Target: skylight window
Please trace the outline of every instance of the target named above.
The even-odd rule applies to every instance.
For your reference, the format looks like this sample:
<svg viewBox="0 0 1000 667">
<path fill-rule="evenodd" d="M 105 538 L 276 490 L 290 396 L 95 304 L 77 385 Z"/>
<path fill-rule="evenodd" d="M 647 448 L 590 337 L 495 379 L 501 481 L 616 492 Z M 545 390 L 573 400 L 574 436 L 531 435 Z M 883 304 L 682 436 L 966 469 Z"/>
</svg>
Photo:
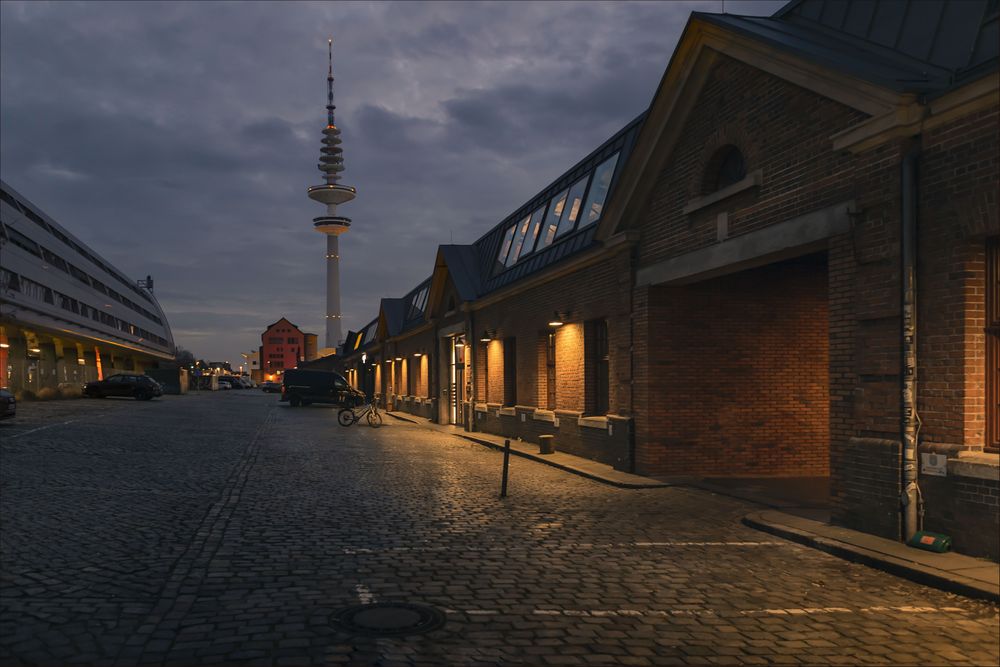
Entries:
<svg viewBox="0 0 1000 667">
<path fill-rule="evenodd" d="M 533 251 L 540 231 L 545 210 L 545 205 L 532 212 L 529 228 L 529 232 L 525 239 L 521 255 L 523 257 Z"/>
<path fill-rule="evenodd" d="M 517 260 L 520 254 L 529 226 L 531 220 L 531 216 L 526 216 L 519 224 L 515 226 L 516 231 L 513 240 L 511 248 L 506 260 L 506 266 L 512 266 Z"/>
<path fill-rule="evenodd" d="M 568 190 L 562 192 L 553 199 L 545 220 L 544 231 L 542 242 L 543 247 L 550 245 L 554 239 L 565 207 Z"/>
<path fill-rule="evenodd" d="M 497 257 L 497 262 L 499 268 L 505 265 L 507 256 L 511 247 L 516 225 L 512 225 L 505 233 L 503 242 L 501 244 L 500 251 Z"/>
<path fill-rule="evenodd" d="M 600 219 L 620 153 L 616 153 L 598 166 L 584 207 L 587 217 L 583 224 L 587 225 L 595 222 Z"/>
<path fill-rule="evenodd" d="M 408 311 L 407 320 L 411 320 L 423 314 L 427 302 L 429 287 L 425 287 L 416 293 L 411 301 L 409 310 Z"/>
<path fill-rule="evenodd" d="M 555 236 L 557 238 L 570 231 L 575 227 L 580 212 L 583 199 L 589 179 L 589 173 L 572 185 L 567 196 L 565 206 L 565 210 L 557 228 Z"/>
</svg>

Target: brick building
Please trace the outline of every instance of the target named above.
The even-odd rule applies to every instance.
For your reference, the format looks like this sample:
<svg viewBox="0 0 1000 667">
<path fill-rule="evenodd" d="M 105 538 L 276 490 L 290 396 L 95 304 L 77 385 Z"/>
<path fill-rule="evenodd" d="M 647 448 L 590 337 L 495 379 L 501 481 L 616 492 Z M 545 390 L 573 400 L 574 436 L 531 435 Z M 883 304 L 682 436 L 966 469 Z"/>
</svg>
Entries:
<svg viewBox="0 0 1000 667">
<path fill-rule="evenodd" d="M 559 449 L 648 475 L 829 478 L 835 523 L 895 538 L 904 533 L 905 499 L 920 498 L 924 528 L 951 534 L 959 550 L 998 559 L 998 302 L 998 153 L 997 2 L 834 2 L 794 0 L 770 18 L 693 13 L 648 110 L 473 244 L 440 246 L 431 277 L 401 299 L 383 299 L 375 321 L 348 336 L 342 353 L 350 374 L 393 407 L 441 422 L 528 440 L 552 433 Z M 919 494 L 907 477 L 908 453 L 946 457 L 945 475 L 929 465 L 918 474 Z"/>
<path fill-rule="evenodd" d="M 268 326 L 261 336 L 261 346 L 258 352 L 260 363 L 260 381 L 278 381 L 285 370 L 296 367 L 300 362 L 311 360 L 316 356 L 316 335 L 303 332 L 294 324 L 283 317 L 276 322 Z"/>
</svg>

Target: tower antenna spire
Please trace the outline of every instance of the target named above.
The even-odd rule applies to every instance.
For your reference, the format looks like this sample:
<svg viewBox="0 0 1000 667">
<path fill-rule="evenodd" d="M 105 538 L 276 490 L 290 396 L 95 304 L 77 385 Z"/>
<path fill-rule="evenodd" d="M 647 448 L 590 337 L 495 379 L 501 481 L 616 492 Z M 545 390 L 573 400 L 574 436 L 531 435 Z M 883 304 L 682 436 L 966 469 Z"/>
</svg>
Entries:
<svg viewBox="0 0 1000 667">
<path fill-rule="evenodd" d="M 334 112 L 332 57 L 332 36 L 328 40 L 328 81 L 327 125 L 323 128 L 318 169 L 323 174 L 324 184 L 307 188 L 310 199 L 326 205 L 326 214 L 313 218 L 314 229 L 327 236 L 326 262 L 327 272 L 326 326 L 325 347 L 331 353 L 342 341 L 339 258 L 339 236 L 350 229 L 351 219 L 338 215 L 337 207 L 354 199 L 356 195 L 356 188 L 339 183 L 340 175 L 344 170 L 341 130 L 335 125 Z"/>
<path fill-rule="evenodd" d="M 333 84 L 334 78 L 332 72 L 332 37 L 328 39 L 328 102 L 327 106 L 328 116 L 328 126 L 335 126 L 334 115 L 335 106 L 333 100 Z"/>
</svg>

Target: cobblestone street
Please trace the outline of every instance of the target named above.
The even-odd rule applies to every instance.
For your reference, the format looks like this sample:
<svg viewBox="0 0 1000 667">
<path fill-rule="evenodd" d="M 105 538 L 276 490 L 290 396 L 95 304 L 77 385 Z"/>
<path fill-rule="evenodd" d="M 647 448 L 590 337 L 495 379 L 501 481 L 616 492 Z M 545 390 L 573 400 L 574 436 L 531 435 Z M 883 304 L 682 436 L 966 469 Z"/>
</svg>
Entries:
<svg viewBox="0 0 1000 667">
<path fill-rule="evenodd" d="M 321 406 L 291 409 L 257 390 L 169 397 L 149 402 L 110 399 L 20 405 L 20 417 L 2 425 L 2 603 L 0 607 L 0 662 L 5 665 L 177 665 L 450 664 L 627 665 L 800 663 L 998 664 L 998 607 L 932 589 L 760 533 L 739 524 L 755 505 L 689 488 L 619 490 L 523 459 L 512 459 L 509 498 L 498 500 L 502 455 L 480 446 L 387 417 L 383 429 L 337 427 L 335 411 Z M 371 602 L 402 602 L 432 606 L 445 615 L 445 625 L 424 635 L 382 639 L 352 635 L 333 622 L 341 609 Z"/>
</svg>

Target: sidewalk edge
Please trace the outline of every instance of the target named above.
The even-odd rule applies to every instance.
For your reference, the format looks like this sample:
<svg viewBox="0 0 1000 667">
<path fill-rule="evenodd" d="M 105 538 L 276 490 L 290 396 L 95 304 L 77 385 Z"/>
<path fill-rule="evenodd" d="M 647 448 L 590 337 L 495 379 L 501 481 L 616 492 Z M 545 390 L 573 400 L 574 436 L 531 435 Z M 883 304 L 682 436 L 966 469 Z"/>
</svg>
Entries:
<svg viewBox="0 0 1000 667">
<path fill-rule="evenodd" d="M 633 489 L 648 489 L 676 486 L 668 483 L 652 483 L 646 484 L 615 481 L 602 476 L 549 460 L 541 456 L 528 453 L 511 448 L 511 454 L 517 456 L 540 463 L 601 483 L 620 488 Z M 504 450 L 503 446 L 486 440 L 463 434 L 454 434 L 458 437 L 500 451 Z"/>
<path fill-rule="evenodd" d="M 1000 589 L 962 577 L 949 577 L 926 568 L 919 567 L 898 559 L 863 548 L 777 523 L 765 521 L 758 512 L 743 517 L 742 523 L 747 526 L 830 554 L 843 559 L 865 565 L 918 583 L 965 596 L 995 603 L 1000 602 Z"/>
</svg>

